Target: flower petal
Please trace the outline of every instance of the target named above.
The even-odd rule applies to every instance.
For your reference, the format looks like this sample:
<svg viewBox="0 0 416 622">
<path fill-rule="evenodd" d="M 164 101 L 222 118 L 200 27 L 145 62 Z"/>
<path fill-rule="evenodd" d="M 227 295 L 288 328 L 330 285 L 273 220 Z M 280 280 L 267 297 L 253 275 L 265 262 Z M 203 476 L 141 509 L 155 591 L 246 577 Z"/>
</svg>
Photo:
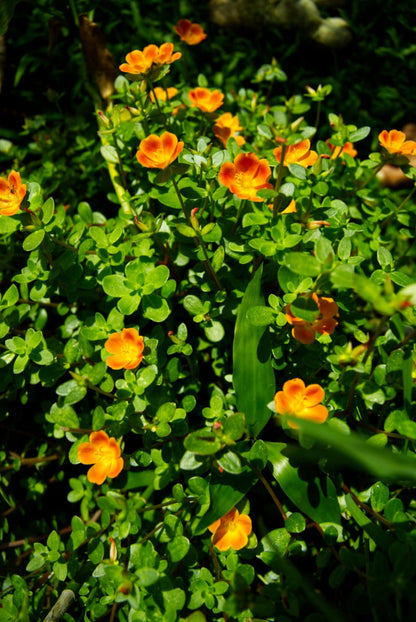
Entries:
<svg viewBox="0 0 416 622">
<path fill-rule="evenodd" d="M 107 476 L 108 470 L 107 462 L 103 460 L 95 464 L 88 470 L 87 475 L 88 480 L 93 483 L 100 485 L 104 482 Z"/>
<path fill-rule="evenodd" d="M 305 389 L 303 395 L 303 402 L 304 406 L 308 409 L 317 405 L 323 400 L 325 396 L 325 392 L 319 384 L 309 384 Z"/>
<path fill-rule="evenodd" d="M 92 444 L 88 442 L 84 442 L 79 445 L 77 451 L 77 456 L 80 463 L 87 465 L 95 463 L 97 459 L 98 455 L 97 448 L 92 445 Z"/>
<path fill-rule="evenodd" d="M 296 324 L 292 330 L 292 336 L 298 341 L 303 344 L 307 345 L 312 344 L 315 340 L 315 330 L 309 325 L 302 325 L 296 326 Z"/>
<path fill-rule="evenodd" d="M 122 470 L 124 466 L 124 462 L 123 458 L 119 458 L 111 461 L 110 465 L 109 466 L 107 476 L 111 478 L 114 478 L 118 476 Z"/>
</svg>

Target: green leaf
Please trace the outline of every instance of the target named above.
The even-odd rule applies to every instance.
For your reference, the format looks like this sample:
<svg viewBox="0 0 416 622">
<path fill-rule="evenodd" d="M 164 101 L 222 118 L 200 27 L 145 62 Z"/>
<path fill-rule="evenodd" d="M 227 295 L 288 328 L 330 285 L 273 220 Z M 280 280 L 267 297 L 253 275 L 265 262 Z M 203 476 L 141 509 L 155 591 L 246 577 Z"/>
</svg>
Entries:
<svg viewBox="0 0 416 622">
<path fill-rule="evenodd" d="M 57 560 L 53 565 L 53 571 L 58 581 L 65 581 L 67 577 L 67 565 L 65 562 Z"/>
<path fill-rule="evenodd" d="M 371 130 L 372 129 L 368 126 L 364 126 L 355 130 L 350 132 L 348 137 L 351 142 L 357 142 L 366 138 L 369 134 Z"/>
<path fill-rule="evenodd" d="M 379 547 L 385 550 L 388 548 L 392 541 L 391 536 L 383 531 L 380 526 L 374 523 L 361 511 L 352 498 L 348 493 L 345 497 L 346 506 L 352 517 L 355 521 L 370 537 Z"/>
<path fill-rule="evenodd" d="M 23 242 L 23 249 L 26 251 L 30 251 L 34 250 L 40 246 L 45 236 L 45 230 L 41 229 L 33 232 L 26 237 Z"/>
<path fill-rule="evenodd" d="M 309 322 L 313 322 L 317 319 L 319 315 L 319 311 L 318 307 L 316 303 L 312 297 L 298 296 L 290 305 L 290 309 L 293 315 L 305 321 Z"/>
<path fill-rule="evenodd" d="M 167 319 L 171 311 L 169 305 L 166 300 L 157 294 L 150 294 L 142 297 L 143 316 L 155 322 L 162 322 Z"/>
<path fill-rule="evenodd" d="M 16 231 L 20 225 L 20 220 L 17 218 L 6 216 L 0 215 L 0 234 L 5 234 L 12 233 Z"/>
<path fill-rule="evenodd" d="M 290 252 L 285 254 L 283 261 L 283 264 L 293 272 L 303 276 L 318 276 L 321 271 L 321 266 L 318 260 L 312 255 L 308 253 Z"/>
<path fill-rule="evenodd" d="M 292 513 L 285 521 L 285 528 L 288 532 L 293 533 L 301 533 L 305 530 L 306 524 L 304 516 L 297 512 Z"/>
<path fill-rule="evenodd" d="M 240 439 L 244 433 L 245 425 L 245 418 L 243 413 L 235 413 L 227 417 L 223 425 L 223 432 L 226 436 L 235 441 Z"/>
<path fill-rule="evenodd" d="M 177 229 L 183 236 L 187 237 L 192 238 L 196 237 L 196 233 L 194 229 L 184 223 L 178 223 L 177 225 Z"/>
<path fill-rule="evenodd" d="M 174 188 L 165 186 L 159 187 L 154 186 L 150 192 L 150 197 L 151 197 L 159 201 L 163 205 L 177 209 L 181 209 L 182 207 L 181 203 L 174 189 Z"/>
<path fill-rule="evenodd" d="M 377 260 L 380 265 L 383 269 L 387 267 L 393 267 L 394 263 L 394 261 L 391 252 L 386 247 L 380 246 L 378 250 L 377 251 Z"/>
<path fill-rule="evenodd" d="M 132 291 L 132 289 L 126 285 L 126 280 L 123 274 L 115 274 L 113 275 L 108 275 L 104 277 L 102 285 L 105 293 L 110 296 L 117 297 L 121 297 L 129 295 Z"/>
<path fill-rule="evenodd" d="M 100 151 L 103 158 L 108 162 L 115 164 L 117 164 L 119 161 L 118 155 L 116 150 L 114 146 L 110 145 L 104 145 L 100 147 Z"/>
<path fill-rule="evenodd" d="M 261 291 L 261 280 L 262 270 L 260 267 L 248 285 L 237 313 L 233 346 L 233 382 L 238 410 L 244 413 L 248 431 L 251 436 L 257 436 L 267 423 L 272 413 L 267 407 L 274 394 L 275 388 L 275 379 L 271 361 L 271 347 L 268 334 L 263 326 L 253 326 L 247 315 L 249 310 L 254 307 L 264 306 L 264 300 Z"/>
<path fill-rule="evenodd" d="M 159 573 L 155 569 L 151 568 L 141 568 L 135 571 L 135 576 L 137 579 L 138 584 L 142 587 L 147 587 L 157 582 L 159 578 Z"/>
<path fill-rule="evenodd" d="M 187 451 L 189 451 L 198 455 L 209 455 L 214 454 L 222 448 L 222 442 L 218 436 L 217 437 L 211 429 L 205 428 L 200 430 L 193 432 L 186 437 L 184 441 L 184 445 Z"/>
<path fill-rule="evenodd" d="M 270 308 L 265 306 L 255 306 L 247 310 L 247 317 L 250 322 L 253 326 L 266 326 L 274 324 L 276 315 L 274 311 Z"/>
<path fill-rule="evenodd" d="M 331 242 L 321 235 L 315 242 L 315 255 L 319 262 L 323 263 L 330 262 L 333 258 L 335 254 Z"/>
<path fill-rule="evenodd" d="M 51 220 L 53 218 L 55 207 L 54 201 L 52 197 L 51 197 L 47 199 L 47 200 L 43 205 L 41 211 L 41 219 L 44 224 L 48 224 Z"/>
<path fill-rule="evenodd" d="M 303 180 L 305 180 L 307 176 L 306 171 L 304 167 L 298 164 L 294 163 L 288 165 L 288 168 L 291 174 L 298 179 Z"/>
<path fill-rule="evenodd" d="M 296 466 L 289 448 L 285 443 L 266 442 L 268 458 L 272 465 L 273 475 L 284 492 L 296 506 L 300 510 L 316 522 L 330 522 L 341 524 L 341 514 L 335 488 L 330 478 L 310 466 Z"/>
<path fill-rule="evenodd" d="M 172 562 L 176 563 L 180 561 L 185 557 L 189 550 L 190 546 L 190 541 L 184 536 L 175 536 L 167 545 L 168 554 Z"/>
<path fill-rule="evenodd" d="M 385 483 L 392 482 L 416 482 L 416 460 L 398 453 L 393 453 L 390 449 L 375 447 L 363 440 L 357 435 L 352 433 L 346 434 L 334 429 L 326 424 L 315 424 L 298 418 L 297 424 L 301 430 L 326 449 L 320 448 L 318 453 L 314 451 L 306 452 L 303 448 L 297 457 L 306 461 L 316 462 L 318 456 L 326 456 L 332 466 L 340 467 L 357 468 L 372 474 Z"/>
</svg>

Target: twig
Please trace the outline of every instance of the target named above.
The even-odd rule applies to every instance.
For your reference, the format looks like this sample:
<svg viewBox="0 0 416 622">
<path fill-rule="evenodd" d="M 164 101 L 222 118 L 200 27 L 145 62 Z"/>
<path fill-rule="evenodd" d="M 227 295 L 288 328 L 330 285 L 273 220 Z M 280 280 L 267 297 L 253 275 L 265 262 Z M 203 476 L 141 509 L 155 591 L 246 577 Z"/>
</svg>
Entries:
<svg viewBox="0 0 416 622">
<path fill-rule="evenodd" d="M 65 589 L 61 594 L 55 604 L 47 615 L 42 622 L 55 622 L 60 620 L 75 598 L 75 593 L 69 589 Z"/>
</svg>

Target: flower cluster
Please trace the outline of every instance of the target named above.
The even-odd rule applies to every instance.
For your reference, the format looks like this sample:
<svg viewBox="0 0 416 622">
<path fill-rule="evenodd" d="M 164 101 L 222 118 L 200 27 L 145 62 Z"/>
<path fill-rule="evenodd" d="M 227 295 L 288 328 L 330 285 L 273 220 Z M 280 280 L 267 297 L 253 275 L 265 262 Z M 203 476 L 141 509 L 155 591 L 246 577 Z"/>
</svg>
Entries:
<svg viewBox="0 0 416 622">
<path fill-rule="evenodd" d="M 159 70 L 161 66 L 170 64 L 177 60 L 181 57 L 181 53 L 177 52 L 173 53 L 173 43 L 164 43 L 159 47 L 153 44 L 146 46 L 142 51 L 138 50 L 134 50 L 126 55 L 126 62 L 119 66 L 120 71 L 141 78 L 147 75 L 155 64 Z"/>
<path fill-rule="evenodd" d="M 189 45 L 194 45 L 198 44 L 204 40 L 207 36 L 203 29 L 201 25 L 197 23 L 193 23 L 187 19 L 181 19 L 178 23 L 174 28 L 175 32 L 179 35 L 180 39 Z"/>
<path fill-rule="evenodd" d="M 318 297 L 316 293 L 312 293 L 312 298 L 317 305 L 319 314 L 318 318 L 312 322 L 307 321 L 297 317 L 292 313 L 290 303 L 286 308 L 285 316 L 288 323 L 293 326 L 292 332 L 292 336 L 297 340 L 304 344 L 311 344 L 315 339 L 316 333 L 324 335 L 331 335 L 338 323 L 333 317 L 338 314 L 338 306 L 334 300 L 330 297 Z"/>
<path fill-rule="evenodd" d="M 133 328 L 124 328 L 121 333 L 115 333 L 111 334 L 105 343 L 105 348 L 111 355 L 106 359 L 106 363 L 110 368 L 116 370 L 123 369 L 134 369 L 140 364 L 143 358 L 144 342 L 143 337 L 139 335 L 137 329 Z"/>
<path fill-rule="evenodd" d="M 234 162 L 225 162 L 221 167 L 218 178 L 221 183 L 237 196 L 242 199 L 249 199 L 255 202 L 260 202 L 264 200 L 257 195 L 257 190 L 274 187 L 268 181 L 271 176 L 271 169 L 266 159 L 259 159 L 257 155 L 253 153 L 241 153 L 236 156 Z"/>
<path fill-rule="evenodd" d="M 221 551 L 226 551 L 231 548 L 234 550 L 239 550 L 247 545 L 249 536 L 252 530 L 252 523 L 250 517 L 244 514 L 240 514 L 236 508 L 232 508 L 229 512 L 208 527 L 209 531 L 212 533 L 211 540 L 215 547 Z"/>
<path fill-rule="evenodd" d="M 17 213 L 26 194 L 26 185 L 21 183 L 21 178 L 19 173 L 13 170 L 9 175 L 7 180 L 4 178 L 0 178 L 0 215 L 5 216 L 11 216 Z"/>
<path fill-rule="evenodd" d="M 282 390 L 276 393 L 274 397 L 275 408 L 277 413 L 283 416 L 295 417 L 320 423 L 325 422 L 328 416 L 328 411 L 326 407 L 321 404 L 325 396 L 325 392 L 319 384 L 311 384 L 306 387 L 303 380 L 299 378 L 295 378 L 285 382 Z M 289 420 L 288 423 L 290 427 L 295 428 L 297 427 L 295 423 Z"/>
<path fill-rule="evenodd" d="M 100 485 L 105 481 L 106 477 L 115 478 L 122 470 L 125 462 L 121 456 L 121 450 L 119 444 L 113 436 L 111 439 L 105 431 L 101 430 L 100 431 L 92 432 L 89 437 L 89 441 L 80 444 L 77 451 L 78 459 L 82 464 L 89 465 L 94 465 L 88 470 L 87 477 L 90 482 Z"/>
</svg>

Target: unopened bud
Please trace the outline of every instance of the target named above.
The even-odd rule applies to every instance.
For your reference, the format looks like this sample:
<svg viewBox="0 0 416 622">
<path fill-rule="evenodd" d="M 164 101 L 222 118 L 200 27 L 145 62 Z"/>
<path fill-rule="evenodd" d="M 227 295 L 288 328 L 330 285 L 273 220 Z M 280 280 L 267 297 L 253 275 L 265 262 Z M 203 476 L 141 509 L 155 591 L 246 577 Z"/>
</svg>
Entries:
<svg viewBox="0 0 416 622">
<path fill-rule="evenodd" d="M 117 559 L 117 548 L 114 539 L 110 537 L 109 539 L 110 541 L 110 548 L 109 557 L 110 561 L 114 563 Z"/>
<path fill-rule="evenodd" d="M 309 221 L 306 225 L 307 228 L 310 229 L 316 229 L 322 226 L 330 226 L 330 223 L 327 221 L 319 220 L 315 220 L 313 221 Z"/>
<path fill-rule="evenodd" d="M 192 226 L 197 232 L 199 229 L 199 223 L 196 217 L 196 212 L 197 212 L 199 208 L 192 208 L 190 218 Z"/>
<path fill-rule="evenodd" d="M 106 127 L 110 127 L 111 123 L 109 118 L 100 110 L 97 113 L 100 119 L 104 124 Z"/>
</svg>

